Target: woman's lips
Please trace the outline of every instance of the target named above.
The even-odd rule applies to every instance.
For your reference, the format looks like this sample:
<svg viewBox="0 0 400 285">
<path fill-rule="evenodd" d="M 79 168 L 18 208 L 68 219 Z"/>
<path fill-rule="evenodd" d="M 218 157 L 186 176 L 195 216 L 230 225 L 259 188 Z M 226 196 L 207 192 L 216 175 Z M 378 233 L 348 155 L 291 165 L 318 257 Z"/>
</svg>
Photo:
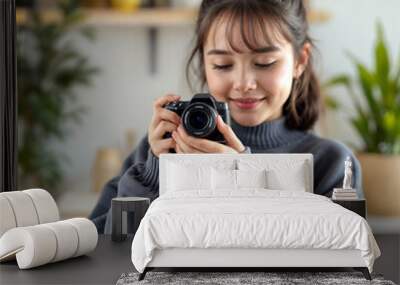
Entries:
<svg viewBox="0 0 400 285">
<path fill-rule="evenodd" d="M 231 99 L 231 100 L 238 108 L 247 110 L 251 109 L 255 109 L 265 98 L 258 99 L 256 98 L 248 98 L 244 99 Z"/>
</svg>

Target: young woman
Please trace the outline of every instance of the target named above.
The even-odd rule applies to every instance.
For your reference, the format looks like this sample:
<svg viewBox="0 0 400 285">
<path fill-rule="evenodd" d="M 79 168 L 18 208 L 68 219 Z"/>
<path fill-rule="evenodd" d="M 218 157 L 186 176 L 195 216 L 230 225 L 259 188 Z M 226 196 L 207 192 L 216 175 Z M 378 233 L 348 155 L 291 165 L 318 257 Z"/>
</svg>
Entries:
<svg viewBox="0 0 400 285">
<path fill-rule="evenodd" d="M 353 154 L 346 146 L 337 142 L 319 138 L 310 131 L 318 117 L 320 106 L 320 93 L 318 81 L 312 66 L 313 43 L 308 34 L 308 26 L 304 4 L 298 0 L 204 0 L 201 5 L 196 26 L 196 39 L 187 68 L 188 72 L 193 60 L 198 59 L 198 74 L 203 86 L 219 101 L 228 102 L 231 118 L 231 126 L 226 125 L 219 116 L 216 126 L 224 136 L 227 143 L 222 144 L 209 140 L 192 137 L 186 133 L 177 114 L 164 108 L 164 104 L 181 99 L 173 94 L 164 96 L 155 101 L 153 108 L 153 116 L 146 135 L 141 141 L 136 149 L 126 160 L 120 174 L 105 185 L 102 196 L 91 217 L 101 232 L 110 233 L 110 200 L 116 196 L 138 196 L 154 198 L 158 197 L 158 158 L 161 153 L 167 153 L 172 148 L 179 153 L 312 153 L 314 157 L 314 193 L 331 196 L 333 188 L 342 186 L 344 173 L 344 161 L 348 155 L 352 158 L 354 167 L 353 171 L 354 185 L 362 198 L 360 166 Z M 164 138 L 165 132 L 172 132 L 172 137 Z"/>
</svg>

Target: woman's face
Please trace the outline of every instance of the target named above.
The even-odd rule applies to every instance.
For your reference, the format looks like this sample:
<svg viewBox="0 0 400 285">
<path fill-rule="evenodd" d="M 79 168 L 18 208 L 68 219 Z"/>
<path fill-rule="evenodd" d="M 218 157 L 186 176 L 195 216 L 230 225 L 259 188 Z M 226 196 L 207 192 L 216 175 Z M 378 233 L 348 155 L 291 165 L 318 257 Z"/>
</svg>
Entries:
<svg viewBox="0 0 400 285">
<path fill-rule="evenodd" d="M 302 65 L 295 62 L 292 45 L 283 38 L 275 41 L 273 45 L 266 43 L 255 52 L 247 48 L 241 36 L 239 24 L 233 27 L 233 46 L 239 48 L 239 53 L 234 51 L 229 44 L 226 34 L 227 28 L 224 20 L 215 22 L 211 28 L 204 47 L 204 63 L 206 79 L 210 93 L 219 101 L 226 101 L 229 105 L 231 117 L 242 126 L 256 126 L 266 121 L 270 121 L 281 117 L 283 106 L 290 94 L 292 86 L 293 78 L 298 77 L 303 69 Z M 260 31 L 259 39 L 263 37 Z"/>
</svg>

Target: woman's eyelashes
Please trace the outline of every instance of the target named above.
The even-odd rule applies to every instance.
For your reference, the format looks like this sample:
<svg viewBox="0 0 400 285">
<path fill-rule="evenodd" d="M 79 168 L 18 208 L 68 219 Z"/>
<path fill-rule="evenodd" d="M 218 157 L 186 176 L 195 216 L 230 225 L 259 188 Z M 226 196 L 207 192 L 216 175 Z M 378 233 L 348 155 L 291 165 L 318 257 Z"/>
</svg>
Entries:
<svg viewBox="0 0 400 285">
<path fill-rule="evenodd" d="M 262 69 L 268 68 L 274 65 L 277 61 L 272 61 L 274 62 L 266 63 L 267 64 L 261 63 L 254 63 L 255 66 Z"/>
<path fill-rule="evenodd" d="M 232 69 L 234 65 L 232 64 L 214 64 L 212 65 L 213 69 L 218 70 L 227 70 Z M 274 65 L 277 61 L 272 61 L 274 62 L 266 63 L 256 63 L 256 61 L 253 65 L 257 68 L 262 69 L 266 69 Z"/>
<path fill-rule="evenodd" d="M 234 65 L 232 64 L 227 64 L 221 65 L 217 64 L 213 64 L 213 69 L 220 70 L 226 70 L 232 67 Z"/>
</svg>

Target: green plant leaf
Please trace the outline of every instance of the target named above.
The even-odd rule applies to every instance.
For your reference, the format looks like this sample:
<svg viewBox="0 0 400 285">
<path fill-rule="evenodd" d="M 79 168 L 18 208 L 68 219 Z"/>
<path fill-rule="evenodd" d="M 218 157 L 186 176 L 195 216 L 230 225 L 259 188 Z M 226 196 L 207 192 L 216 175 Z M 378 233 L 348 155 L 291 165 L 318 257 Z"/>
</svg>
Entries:
<svg viewBox="0 0 400 285">
<path fill-rule="evenodd" d="M 397 69 L 395 70 L 394 81 L 394 93 L 396 98 L 395 100 L 399 105 L 400 107 L 400 51 L 398 56 L 397 63 Z"/>
<path fill-rule="evenodd" d="M 332 96 L 326 95 L 324 97 L 324 102 L 325 106 L 326 106 L 330 109 L 337 110 L 342 107 L 339 101 L 335 99 Z"/>
<path fill-rule="evenodd" d="M 349 76 L 342 74 L 335 76 L 326 81 L 322 86 L 324 87 L 322 88 L 327 88 L 339 85 L 343 85 L 347 87 L 349 87 L 351 84 L 351 80 Z"/>
<path fill-rule="evenodd" d="M 387 137 L 386 141 L 387 141 L 393 144 L 395 142 L 397 135 L 397 129 L 396 114 L 392 111 L 387 111 L 383 116 L 383 126 L 387 135 Z"/>
<path fill-rule="evenodd" d="M 369 123 L 368 119 L 366 119 L 362 117 L 354 117 L 351 121 L 352 124 L 355 129 L 363 140 L 365 145 L 365 151 L 372 152 L 377 152 L 373 139 L 370 134 L 370 130 Z"/>
<path fill-rule="evenodd" d="M 389 90 L 389 79 L 390 67 L 389 56 L 388 52 L 384 38 L 383 28 L 381 23 L 377 23 L 377 38 L 375 46 L 375 75 L 379 86 L 381 91 L 381 95 L 385 106 L 389 105 L 391 101 Z"/>
<path fill-rule="evenodd" d="M 95 29 L 91 28 L 93 27 L 87 26 L 86 28 L 86 26 L 82 28 L 81 31 L 82 36 L 90 41 L 92 41 L 96 40 L 96 34 Z"/>
<path fill-rule="evenodd" d="M 369 71 L 366 67 L 353 57 L 353 60 L 355 63 L 358 74 L 358 78 L 360 86 L 362 90 L 370 111 L 373 119 L 374 119 L 374 124 L 377 132 L 379 133 L 381 125 L 382 115 L 381 107 L 378 100 L 374 97 L 374 86 L 376 82 L 374 74 Z"/>
</svg>

